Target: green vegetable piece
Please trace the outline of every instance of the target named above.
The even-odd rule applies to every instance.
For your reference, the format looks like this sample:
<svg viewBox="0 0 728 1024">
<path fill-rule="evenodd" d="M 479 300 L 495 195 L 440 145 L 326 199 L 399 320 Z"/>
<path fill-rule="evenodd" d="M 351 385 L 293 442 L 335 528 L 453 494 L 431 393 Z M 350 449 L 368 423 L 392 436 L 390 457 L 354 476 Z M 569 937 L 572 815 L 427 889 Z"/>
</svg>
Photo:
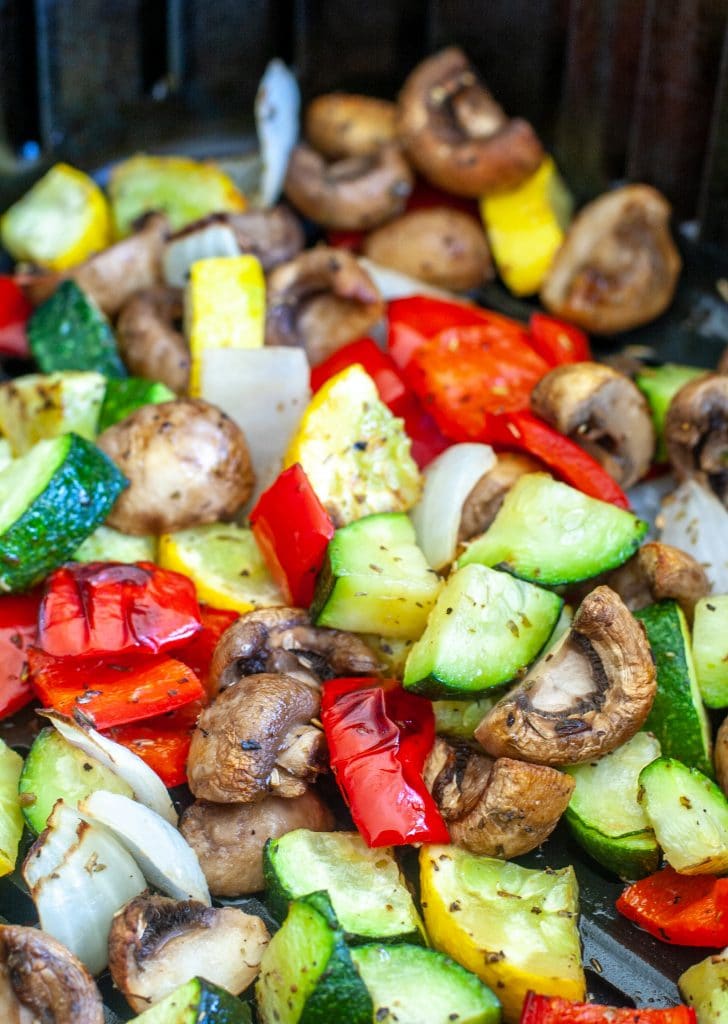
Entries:
<svg viewBox="0 0 728 1024">
<path fill-rule="evenodd" d="M 697 377 L 704 375 L 706 371 L 700 368 L 671 363 L 666 363 L 656 367 L 644 367 L 635 378 L 635 382 L 646 398 L 650 407 L 657 440 L 656 461 L 661 462 L 667 461 L 667 454 L 664 436 L 664 426 L 668 408 L 674 396 L 682 386 Z"/>
<path fill-rule="evenodd" d="M 72 561 L 83 562 L 113 562 L 132 563 L 142 561 L 155 561 L 157 556 L 157 538 L 151 535 L 141 536 L 128 535 L 105 525 L 100 525 L 90 536 L 85 539 L 72 556 Z"/>
<path fill-rule="evenodd" d="M 100 374 L 92 371 L 65 371 L 48 374 L 32 374 L 19 377 L 0 385 L 0 431 L 9 439 L 15 456 L 26 454 L 38 441 L 73 432 L 89 440 L 95 439 L 100 411 L 107 380 Z"/>
<path fill-rule="evenodd" d="M 116 341 L 109 322 L 90 298 L 86 296 L 72 279 L 62 282 L 52 296 L 36 310 L 29 321 L 28 334 L 31 352 L 43 373 L 66 370 L 95 371 L 109 377 L 125 377 L 127 372 L 118 352 Z"/>
<path fill-rule="evenodd" d="M 138 378 L 130 377 L 125 379 L 112 379 L 108 380 L 99 418 L 98 429 L 99 433 L 128 416 L 143 405 L 161 403 L 174 400 L 177 396 L 164 383 Z"/>
<path fill-rule="evenodd" d="M 474 732 L 480 722 L 494 705 L 498 695 L 491 697 L 484 697 L 474 701 L 454 700 L 433 700 L 433 709 L 435 716 L 435 725 L 437 734 L 456 740 L 473 740 Z"/>
<path fill-rule="evenodd" d="M 252 1018 L 249 1006 L 225 990 L 202 978 L 193 978 L 135 1017 L 130 1024 L 251 1024 Z"/>
<path fill-rule="evenodd" d="M 702 597 L 695 606 L 692 643 L 693 660 L 698 684 L 703 701 L 709 708 L 721 708 L 728 707 L 728 595 Z"/>
</svg>

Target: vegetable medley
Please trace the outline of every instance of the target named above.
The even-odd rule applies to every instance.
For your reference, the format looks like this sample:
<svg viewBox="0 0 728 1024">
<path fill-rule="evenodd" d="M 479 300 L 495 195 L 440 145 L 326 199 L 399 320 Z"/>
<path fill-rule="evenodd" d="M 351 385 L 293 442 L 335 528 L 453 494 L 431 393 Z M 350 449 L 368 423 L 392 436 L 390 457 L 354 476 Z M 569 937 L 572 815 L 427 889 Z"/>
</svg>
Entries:
<svg viewBox="0 0 728 1024">
<path fill-rule="evenodd" d="M 670 304 L 681 267 L 666 200 L 647 184 L 618 187 L 573 215 L 568 189 L 529 123 L 506 115 L 458 48 L 429 57 L 407 77 L 396 103 L 337 92 L 311 102 L 297 142 L 298 87 L 278 61 L 267 71 L 256 106 L 263 164 L 258 194 L 245 194 L 221 167 L 180 157 L 133 156 L 113 168 L 106 193 L 81 170 L 57 163 L 1 217 L 0 238 L 16 269 L 0 278 L 0 348 L 9 370 L 0 390 L 0 716 L 31 730 L 23 755 L 0 740 L 0 871 L 32 900 L 39 925 L 0 924 L 0 1002 L 9 1021 L 101 1024 L 105 1012 L 94 976 L 108 972 L 139 1024 L 376 1023 L 728 1022 L 728 718 L 713 737 L 713 712 L 728 708 L 728 361 L 709 374 L 691 366 L 592 359 L 589 336 L 624 331 L 658 317 Z M 561 819 L 586 856 L 626 883 L 615 909 L 658 942 L 713 950 L 679 979 L 685 1006 L 618 1010 L 589 1002 L 578 928 L 578 885 L 574 867 L 532 869 L 517 860 L 547 841 Z M 527 325 L 474 303 L 472 291 L 497 274 L 514 295 L 541 298 Z M 655 522 L 633 511 L 663 494 Z"/>
</svg>

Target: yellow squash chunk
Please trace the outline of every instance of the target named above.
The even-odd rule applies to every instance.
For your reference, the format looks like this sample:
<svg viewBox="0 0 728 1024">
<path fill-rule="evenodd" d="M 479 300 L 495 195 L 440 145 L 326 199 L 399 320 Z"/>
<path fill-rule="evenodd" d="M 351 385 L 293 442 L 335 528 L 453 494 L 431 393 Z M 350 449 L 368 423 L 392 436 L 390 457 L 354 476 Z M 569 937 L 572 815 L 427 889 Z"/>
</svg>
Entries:
<svg viewBox="0 0 728 1024">
<path fill-rule="evenodd" d="M 14 870 L 21 836 L 23 831 L 24 821 L 19 802 L 18 785 L 24 760 L 4 742 L 0 739 L 0 875 L 6 875 Z"/>
<path fill-rule="evenodd" d="M 692 966 L 681 975 L 678 981 L 679 991 L 686 1004 L 695 1009 L 698 1024 L 728 1024 L 728 950 L 724 950 L 720 953 L 709 957 Z"/>
</svg>

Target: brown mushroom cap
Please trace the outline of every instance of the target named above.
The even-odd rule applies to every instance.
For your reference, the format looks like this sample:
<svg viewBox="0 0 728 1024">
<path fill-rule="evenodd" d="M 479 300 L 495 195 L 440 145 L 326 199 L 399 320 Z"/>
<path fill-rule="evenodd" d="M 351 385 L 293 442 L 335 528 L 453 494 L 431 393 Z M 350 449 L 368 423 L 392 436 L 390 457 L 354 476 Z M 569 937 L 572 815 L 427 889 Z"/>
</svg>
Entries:
<svg viewBox="0 0 728 1024">
<path fill-rule="evenodd" d="M 461 514 L 458 542 L 462 543 L 485 532 L 494 520 L 508 492 L 523 474 L 543 471 L 542 464 L 529 456 L 517 453 L 499 453 L 495 466 L 478 480 L 464 502 Z"/>
<path fill-rule="evenodd" d="M 49 935 L 35 928 L 3 924 L 0 928 L 0 1010 L 4 1023 L 29 1021 L 53 1024 L 104 1024 L 103 1000 L 93 979 L 81 962 L 66 948 Z"/>
<path fill-rule="evenodd" d="M 252 209 L 242 213 L 219 212 L 207 216 L 187 225 L 169 237 L 168 244 L 172 243 L 215 224 L 225 225 L 231 228 L 241 252 L 256 256 L 265 272 L 270 272 L 275 266 L 292 259 L 303 249 L 306 240 L 300 221 L 285 204 L 266 209 Z"/>
<path fill-rule="evenodd" d="M 713 490 L 724 504 L 728 504 L 728 376 L 711 373 L 688 382 L 675 395 L 668 409 L 664 428 L 668 457 L 679 479 L 695 478 L 700 484 Z"/>
<path fill-rule="evenodd" d="M 316 365 L 347 342 L 366 334 L 383 315 L 384 307 L 379 291 L 369 275 L 351 253 L 322 246 L 303 252 L 295 259 L 276 268 L 268 278 L 266 344 L 305 347 L 311 365 Z"/>
<path fill-rule="evenodd" d="M 556 367 L 544 376 L 533 389 L 531 403 L 534 412 L 593 456 L 623 488 L 630 487 L 648 471 L 654 454 L 655 442 L 654 426 L 647 401 L 631 379 L 611 367 L 599 363 L 586 361 Z"/>
<path fill-rule="evenodd" d="M 728 347 L 726 347 L 723 352 L 719 360 L 718 364 L 716 368 L 716 372 L 722 374 L 728 374 Z"/>
<path fill-rule="evenodd" d="M 321 154 L 301 143 L 292 152 L 288 166 L 284 187 L 286 196 L 293 206 L 305 216 L 326 228 L 345 230 L 367 230 L 381 224 L 402 212 L 413 187 L 415 177 L 397 145 L 388 144 L 371 156 L 348 157 L 329 164 Z"/>
<path fill-rule="evenodd" d="M 520 119 L 509 119 L 482 83 L 464 53 L 456 47 L 450 47 L 426 59 L 413 70 L 405 82 L 398 99 L 398 133 L 409 159 L 426 178 L 439 187 L 454 194 L 477 198 L 488 193 L 515 188 L 538 169 L 544 155 L 543 149 L 530 124 Z"/>
<path fill-rule="evenodd" d="M 492 757 L 512 757 L 538 764 L 557 766 L 576 764 L 607 753 L 625 742 L 641 728 L 650 710 L 656 691 L 656 673 L 651 651 L 642 626 L 632 615 L 616 593 L 606 586 L 599 586 L 587 596 L 577 611 L 569 630 L 554 648 L 532 667 L 523 681 L 498 702 L 486 715 L 475 731 L 475 737 Z"/>
<path fill-rule="evenodd" d="M 335 92 L 319 96 L 310 103 L 305 113 L 304 124 L 305 135 L 311 146 L 329 159 L 337 159 L 354 156 L 370 156 L 376 154 L 383 146 L 396 140 L 396 121 L 397 109 L 394 103 L 364 95 Z"/>
<path fill-rule="evenodd" d="M 669 230 L 670 206 L 658 191 L 646 185 L 629 185 L 601 196 L 583 208 L 570 227 L 565 240 L 555 257 L 541 290 L 541 300 L 549 311 L 597 334 L 625 331 L 653 320 L 663 312 L 671 302 L 681 267 L 681 260 Z"/>
<path fill-rule="evenodd" d="M 160 285 L 137 292 L 131 296 L 121 309 L 116 330 L 120 354 L 128 369 L 135 375 L 149 379 L 161 381 L 178 394 L 184 394 L 188 388 L 190 369 L 190 353 L 186 340 L 177 326 L 181 321 L 183 309 L 181 292 L 173 288 Z"/>
</svg>

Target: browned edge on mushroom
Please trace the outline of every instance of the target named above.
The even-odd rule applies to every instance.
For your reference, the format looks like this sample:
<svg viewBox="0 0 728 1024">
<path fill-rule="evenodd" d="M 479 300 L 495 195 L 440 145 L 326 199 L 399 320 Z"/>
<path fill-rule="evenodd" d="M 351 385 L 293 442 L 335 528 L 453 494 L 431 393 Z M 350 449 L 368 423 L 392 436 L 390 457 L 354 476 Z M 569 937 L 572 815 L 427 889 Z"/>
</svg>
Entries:
<svg viewBox="0 0 728 1024">
<path fill-rule="evenodd" d="M 180 240 L 216 224 L 229 226 L 242 253 L 254 255 L 259 261 L 266 274 L 279 264 L 293 259 L 305 246 L 305 238 L 301 222 L 286 205 L 280 204 L 268 209 L 249 210 L 243 213 L 220 212 L 211 214 L 187 225 L 169 236 L 168 246 Z"/>
<path fill-rule="evenodd" d="M 116 327 L 117 340 L 121 357 L 132 374 L 152 380 L 160 381 L 179 394 L 184 394 L 188 388 L 191 362 L 189 348 L 180 328 L 183 314 L 182 296 L 180 290 L 162 285 L 135 292 L 121 308 Z"/>
<path fill-rule="evenodd" d="M 463 505 L 457 542 L 461 544 L 485 532 L 494 520 L 508 492 L 523 474 L 543 471 L 542 464 L 528 455 L 504 452 L 498 454 L 497 461 L 491 470 L 480 478 L 467 496 Z"/>
<path fill-rule="evenodd" d="M 543 283 L 540 298 L 549 311 L 594 333 L 605 334 L 628 330 L 655 319 L 668 307 L 672 299 L 681 267 L 681 259 L 671 236 L 669 225 L 671 210 L 667 200 L 655 189 L 646 185 L 628 185 L 601 196 L 584 207 L 572 223 Z"/>
<path fill-rule="evenodd" d="M 695 478 L 702 486 L 712 489 L 724 504 L 728 504 L 728 375 L 711 373 L 688 382 L 673 397 L 665 419 L 664 434 L 669 459 L 679 479 Z"/>
<path fill-rule="evenodd" d="M 257 977 L 261 958 L 269 940 L 267 928 L 260 918 L 233 907 L 213 908 L 193 900 L 179 901 L 145 893 L 131 900 L 114 917 L 109 938 L 109 966 L 114 983 L 122 992 L 134 1011 L 140 1013 L 195 976 L 200 976 L 237 996 Z"/>
<path fill-rule="evenodd" d="M 634 618 L 618 595 L 607 586 L 599 586 L 588 595 L 577 610 L 570 628 L 551 650 L 536 662 L 522 682 L 501 699 L 486 715 L 475 731 L 475 737 L 492 757 L 511 757 L 535 763 L 556 766 L 575 764 L 606 754 L 631 738 L 642 726 L 651 708 L 656 690 L 656 674 L 651 650 L 642 625 Z"/>
<path fill-rule="evenodd" d="M 323 246 L 301 253 L 296 259 L 275 268 L 268 279 L 268 292 L 265 341 L 267 345 L 280 345 L 305 348 L 310 363 L 315 366 L 346 343 L 367 333 L 383 317 L 384 305 L 380 293 L 369 275 L 351 253 Z"/>
<path fill-rule="evenodd" d="M 509 119 L 479 78 L 473 66 L 460 48 L 450 47 L 426 59 L 413 70 L 406 80 L 398 99 L 398 135 L 411 162 L 428 180 L 448 192 L 474 198 L 496 191 L 514 189 L 537 170 L 545 154 L 532 126 L 522 119 Z"/>
<path fill-rule="evenodd" d="M 339 159 L 347 157 L 365 157 L 375 155 L 384 145 L 396 141 L 396 103 L 364 95 L 340 92 L 334 92 L 318 96 L 307 107 L 304 118 L 304 133 L 310 145 L 328 159 Z"/>
</svg>

